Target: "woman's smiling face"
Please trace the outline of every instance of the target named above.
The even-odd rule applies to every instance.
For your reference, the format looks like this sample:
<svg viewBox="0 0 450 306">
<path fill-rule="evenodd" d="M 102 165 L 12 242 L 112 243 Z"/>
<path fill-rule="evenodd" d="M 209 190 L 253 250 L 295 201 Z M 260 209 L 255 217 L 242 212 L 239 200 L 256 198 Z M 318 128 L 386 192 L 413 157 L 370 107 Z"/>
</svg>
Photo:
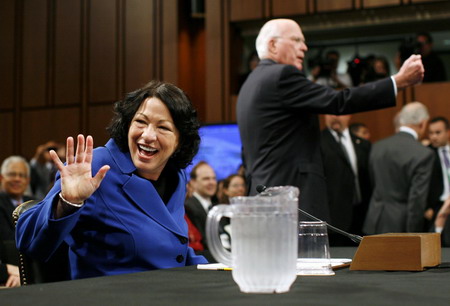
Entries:
<svg viewBox="0 0 450 306">
<path fill-rule="evenodd" d="M 177 148 L 179 143 L 179 132 L 166 105 L 158 98 L 152 97 L 146 99 L 141 105 L 134 116 L 131 122 L 128 133 L 128 145 L 133 163 L 137 169 L 137 174 L 142 177 L 152 180 L 157 180 L 168 161 Z"/>
</svg>

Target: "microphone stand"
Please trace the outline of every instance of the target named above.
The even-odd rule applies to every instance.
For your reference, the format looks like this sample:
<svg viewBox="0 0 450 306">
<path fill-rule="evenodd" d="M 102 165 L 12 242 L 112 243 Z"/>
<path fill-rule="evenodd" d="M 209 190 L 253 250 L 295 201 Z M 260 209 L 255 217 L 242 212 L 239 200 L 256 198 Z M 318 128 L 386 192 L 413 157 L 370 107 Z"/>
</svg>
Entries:
<svg viewBox="0 0 450 306">
<path fill-rule="evenodd" d="M 351 234 L 346 232 L 327 223 L 299 208 L 298 207 L 298 211 L 305 216 L 311 219 L 316 221 L 323 222 L 326 224 L 327 228 L 335 232 L 345 236 L 352 240 L 354 242 L 358 244 L 362 241 L 362 237 L 358 235 L 354 234 Z M 262 193 L 267 189 L 267 187 L 263 185 L 257 185 L 255 190 L 259 193 L 263 195 Z M 272 195 L 269 193 L 267 193 L 267 195 Z"/>
</svg>

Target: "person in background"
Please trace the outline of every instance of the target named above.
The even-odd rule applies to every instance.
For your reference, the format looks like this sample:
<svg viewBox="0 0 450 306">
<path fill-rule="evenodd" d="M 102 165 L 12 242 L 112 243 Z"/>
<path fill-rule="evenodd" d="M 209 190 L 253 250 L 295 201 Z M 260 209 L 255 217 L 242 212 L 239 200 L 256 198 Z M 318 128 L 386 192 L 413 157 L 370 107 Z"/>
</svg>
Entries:
<svg viewBox="0 0 450 306">
<path fill-rule="evenodd" d="M 431 82 L 442 82 L 447 80 L 446 73 L 444 65 L 442 61 L 439 57 L 433 50 L 433 40 L 431 35 L 427 32 L 423 32 L 416 35 L 416 41 L 419 45 L 420 53 L 422 55 L 422 59 L 425 71 L 425 74 L 423 80 L 424 83 Z"/>
<path fill-rule="evenodd" d="M 28 163 L 25 158 L 15 155 L 7 158 L 3 161 L 1 166 L 0 181 L 2 189 L 0 193 L 0 241 L 14 241 L 15 237 L 15 227 L 12 215 L 15 208 L 22 203 L 34 199 L 25 194 L 30 182 L 30 168 Z"/>
<path fill-rule="evenodd" d="M 10 287 L 19 287 L 20 285 L 20 280 L 19 269 L 17 266 L 5 263 L 0 259 L 0 288 L 1 286 Z M 0 258 L 4 257 L 3 256 L 4 250 L 2 249 L 2 245 L 0 242 Z"/>
<path fill-rule="evenodd" d="M 232 174 L 223 180 L 223 193 L 219 201 L 222 204 L 228 204 L 230 203 L 229 199 L 232 197 L 241 196 L 245 196 L 246 194 L 246 188 L 245 181 L 244 177 L 238 174 Z"/>
<path fill-rule="evenodd" d="M 202 238 L 201 242 L 204 248 L 204 252 L 197 252 L 197 253 L 205 256 L 210 261 L 214 260 L 210 255 L 206 239 L 206 235 L 205 231 L 207 215 L 213 205 L 218 204 L 215 195 L 217 188 L 217 182 L 216 175 L 212 167 L 204 161 L 199 161 L 192 169 L 190 176 L 193 189 L 193 193 L 191 197 L 186 199 L 185 204 L 186 215 L 200 233 Z"/>
<path fill-rule="evenodd" d="M 427 210 L 425 213 L 425 217 L 428 222 L 432 223 L 441 207 L 446 200 L 450 198 L 450 125 L 447 118 L 441 116 L 431 119 L 428 128 L 428 135 L 430 142 L 430 147 L 435 154 L 435 160 L 432 173 L 428 198 L 428 203 Z M 429 225 L 425 228 L 428 229 Z"/>
<path fill-rule="evenodd" d="M 334 50 L 329 50 L 326 54 L 324 62 L 321 66 L 312 69 L 312 80 L 318 84 L 330 87 L 336 89 L 341 89 L 353 86 L 351 76 L 347 73 L 338 73 L 337 69 L 339 64 L 340 55 L 338 51 Z"/>
<path fill-rule="evenodd" d="M 367 73 L 364 77 L 364 83 L 380 80 L 389 76 L 390 76 L 390 69 L 388 60 L 384 57 L 382 56 L 378 56 L 373 59 L 373 60 L 370 65 Z"/>
<path fill-rule="evenodd" d="M 400 125 L 399 132 L 374 144 L 372 148 L 369 163 L 369 169 L 374 187 L 363 229 L 364 233 L 369 234 L 412 232 L 423 232 L 423 224 L 432 169 L 435 157 L 431 149 L 424 147 L 419 141 L 420 137 L 425 133 L 429 116 L 427 108 L 421 102 L 413 102 L 404 106 L 399 114 L 399 121 Z"/>
<path fill-rule="evenodd" d="M 58 143 L 54 141 L 49 141 L 46 143 L 38 146 L 34 155 L 30 162 L 31 170 L 31 180 L 30 184 L 31 190 L 33 194 L 36 199 L 43 199 L 47 193 L 52 187 L 57 169 L 52 160 L 48 151 L 52 150 L 56 151 L 60 159 L 64 161 L 65 155 L 65 148 L 63 144 Z"/>
<path fill-rule="evenodd" d="M 62 163 L 55 151 L 51 150 L 50 155 L 58 170 L 55 184 L 43 201 L 23 213 L 17 223 L 16 238 L 18 249 L 35 259 L 46 261 L 64 241 L 69 246 L 68 255 L 72 279 L 111 275 L 207 263 L 204 257 L 195 255 L 188 245 L 188 232 L 185 218 L 184 202 L 186 190 L 186 175 L 184 170 L 198 151 L 200 140 L 198 133 L 199 125 L 196 112 L 188 98 L 182 90 L 171 84 L 157 81 L 152 81 L 143 87 L 126 95 L 125 99 L 114 104 L 115 115 L 108 129 L 111 138 L 104 146 L 93 149 L 93 137 L 78 135 L 76 148 L 72 137 L 67 137 L 66 150 L 66 164 Z"/>
<path fill-rule="evenodd" d="M 246 194 L 246 186 L 244 177 L 238 174 L 232 174 L 223 180 L 223 193 L 220 199 L 219 204 L 230 204 L 230 198 L 234 197 L 245 196 Z M 226 249 L 231 249 L 231 233 L 230 218 L 223 218 L 220 222 L 220 226 L 219 231 L 222 244 Z"/>
<path fill-rule="evenodd" d="M 363 123 L 358 122 L 357 124 L 356 122 L 351 124 L 350 124 L 349 128 L 350 132 L 351 133 L 356 136 L 366 140 L 369 141 L 371 136 L 369 128 Z"/>
<path fill-rule="evenodd" d="M 397 74 L 391 77 L 357 87 L 347 88 L 339 91 L 313 82 L 307 79 L 303 71 L 304 58 L 308 48 L 301 28 L 295 21 L 288 19 L 275 19 L 266 22 L 260 31 L 256 40 L 256 49 L 261 60 L 259 64 L 248 77 L 239 93 L 236 112 L 243 152 L 248 190 L 250 195 L 256 195 L 258 185 L 270 186 L 297 186 L 300 190 L 299 207 L 321 219 L 329 222 L 328 202 L 326 196 L 326 185 L 320 151 L 320 127 L 318 114 L 347 114 L 384 108 L 396 105 L 396 91 L 419 83 L 423 77 L 423 68 L 420 55 L 412 55 L 404 64 Z"/>
<path fill-rule="evenodd" d="M 328 202 L 329 206 L 331 220 L 331 224 L 345 231 L 361 235 L 362 233 L 362 228 L 371 194 L 371 185 L 369 177 L 368 166 L 371 143 L 350 133 L 348 125 L 352 115 L 343 115 L 339 116 L 331 115 L 325 115 L 325 123 L 327 128 L 322 131 L 321 136 L 321 150 L 325 176 L 327 185 Z M 330 245 L 339 246 L 354 245 L 354 243 L 348 238 L 336 233 L 330 233 Z"/>
</svg>

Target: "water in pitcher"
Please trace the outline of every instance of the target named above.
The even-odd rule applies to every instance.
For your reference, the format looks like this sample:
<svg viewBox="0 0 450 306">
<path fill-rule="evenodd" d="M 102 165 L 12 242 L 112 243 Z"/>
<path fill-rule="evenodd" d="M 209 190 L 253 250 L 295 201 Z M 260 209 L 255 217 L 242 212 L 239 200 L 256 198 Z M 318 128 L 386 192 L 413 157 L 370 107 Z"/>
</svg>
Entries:
<svg viewBox="0 0 450 306">
<path fill-rule="evenodd" d="M 249 214 L 242 213 L 233 217 L 231 221 L 233 236 L 240 236 L 236 239 L 232 238 L 233 268 L 233 277 L 236 283 L 238 283 L 243 292 L 275 292 L 279 293 L 288 291 L 296 276 L 292 272 L 296 265 L 296 255 L 297 241 L 289 241 L 297 238 L 297 214 L 290 212 L 274 212 L 270 214 L 253 212 Z M 258 288 L 254 288 L 254 281 L 255 277 L 259 279 Z M 275 291 L 273 284 L 277 284 Z"/>
</svg>

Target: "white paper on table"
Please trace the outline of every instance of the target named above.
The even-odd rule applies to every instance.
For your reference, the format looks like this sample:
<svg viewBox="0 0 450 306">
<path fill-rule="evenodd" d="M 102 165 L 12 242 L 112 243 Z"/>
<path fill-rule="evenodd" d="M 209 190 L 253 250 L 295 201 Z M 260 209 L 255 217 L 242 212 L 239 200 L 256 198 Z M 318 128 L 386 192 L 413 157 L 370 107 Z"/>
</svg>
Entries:
<svg viewBox="0 0 450 306">
<path fill-rule="evenodd" d="M 197 265 L 197 269 L 202 270 L 213 270 L 228 271 L 233 269 L 221 263 L 212 263 L 210 264 L 199 264 Z M 346 264 L 351 263 L 352 259 L 342 258 L 331 258 L 330 261 L 332 268 L 333 268 Z"/>
</svg>

